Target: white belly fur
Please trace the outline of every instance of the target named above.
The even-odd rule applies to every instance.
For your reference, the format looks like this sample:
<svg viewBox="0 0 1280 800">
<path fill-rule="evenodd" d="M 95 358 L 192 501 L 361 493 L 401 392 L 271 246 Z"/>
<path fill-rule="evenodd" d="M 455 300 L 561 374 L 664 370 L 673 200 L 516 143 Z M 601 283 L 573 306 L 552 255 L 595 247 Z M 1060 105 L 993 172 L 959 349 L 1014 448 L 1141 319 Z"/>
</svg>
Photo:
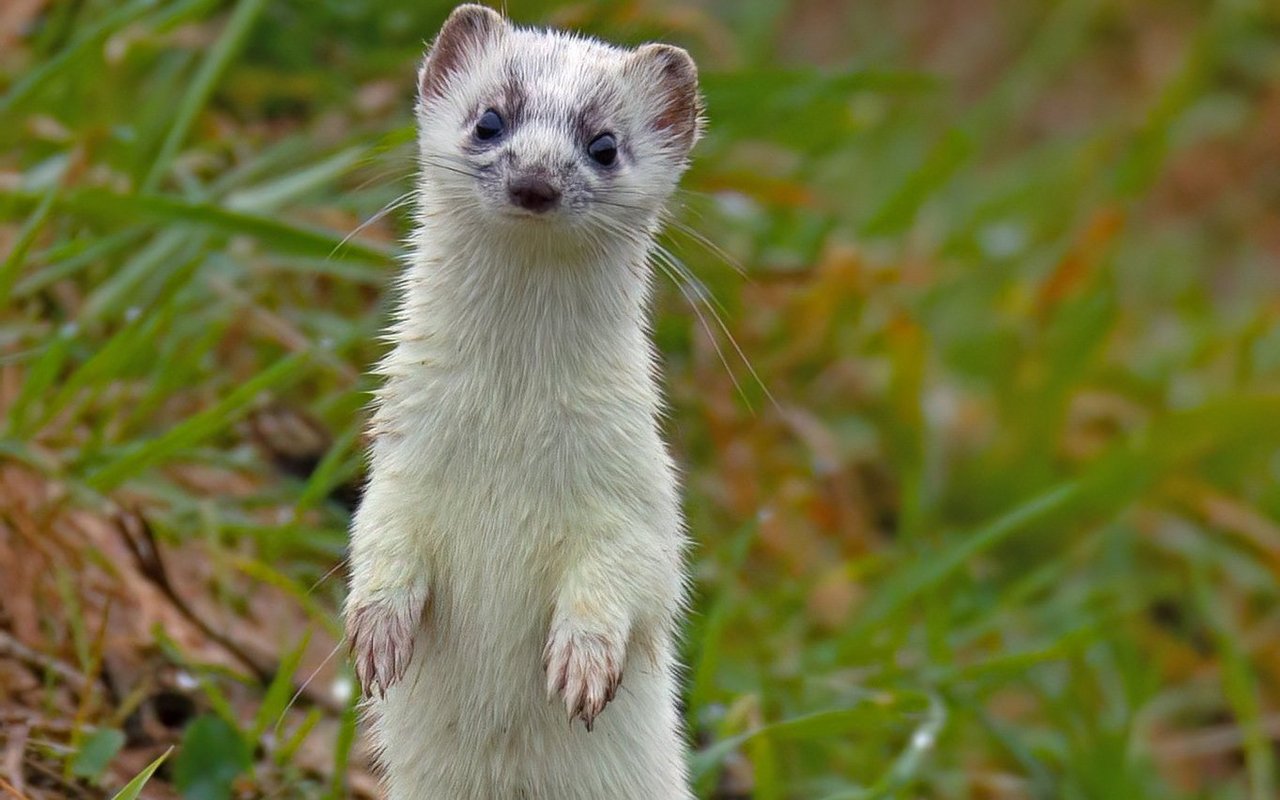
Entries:
<svg viewBox="0 0 1280 800">
<path fill-rule="evenodd" d="M 584 332 L 563 328 L 596 322 L 558 314 L 532 334 L 495 336 L 480 324 L 463 345 L 435 325 L 418 336 L 402 321 L 397 347 L 381 368 L 388 380 L 379 397 L 370 483 L 353 525 L 351 605 L 377 595 L 396 597 L 412 581 L 424 580 L 429 597 L 405 677 L 366 707 L 392 800 L 681 800 L 692 797 L 686 785 L 685 748 L 676 706 L 675 619 L 683 602 L 682 554 L 684 542 L 673 469 L 657 432 L 658 399 L 650 374 L 648 344 L 637 329 L 599 337 L 576 350 L 565 346 Z M 622 631 L 627 647 L 620 690 L 588 731 L 546 687 L 542 656 L 558 609 L 567 607 L 605 629 Z M 452 315 L 424 289 L 417 300 L 441 326 Z"/>
</svg>

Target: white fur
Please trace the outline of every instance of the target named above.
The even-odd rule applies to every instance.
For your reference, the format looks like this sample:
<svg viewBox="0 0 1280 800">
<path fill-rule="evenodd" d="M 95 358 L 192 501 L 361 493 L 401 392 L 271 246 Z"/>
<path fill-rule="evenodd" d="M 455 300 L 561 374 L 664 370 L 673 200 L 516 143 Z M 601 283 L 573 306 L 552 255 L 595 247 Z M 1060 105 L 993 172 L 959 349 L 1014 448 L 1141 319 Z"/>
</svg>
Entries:
<svg viewBox="0 0 1280 800">
<path fill-rule="evenodd" d="M 677 706 L 676 626 L 683 601 L 683 532 L 675 473 L 657 428 L 661 405 L 647 328 L 648 250 L 663 206 L 677 182 L 686 154 L 649 126 L 654 77 L 632 53 L 568 35 L 506 28 L 472 56 L 439 99 L 420 108 L 419 224 L 391 337 L 395 347 L 377 369 L 386 381 L 378 394 L 369 486 L 353 524 L 348 628 L 359 668 L 373 697 L 367 708 L 392 800 L 680 800 L 690 797 Z M 617 86 L 619 99 L 607 116 L 630 155 L 611 180 L 600 180 L 588 165 L 567 175 L 566 208 L 546 218 L 511 214 L 500 195 L 473 178 L 459 153 L 508 65 L 517 65 L 529 105 L 541 113 L 510 136 L 515 164 L 573 160 L 581 147 L 564 124 L 582 95 L 601 85 Z M 611 702 L 604 702 L 621 669 L 621 685 Z"/>
</svg>

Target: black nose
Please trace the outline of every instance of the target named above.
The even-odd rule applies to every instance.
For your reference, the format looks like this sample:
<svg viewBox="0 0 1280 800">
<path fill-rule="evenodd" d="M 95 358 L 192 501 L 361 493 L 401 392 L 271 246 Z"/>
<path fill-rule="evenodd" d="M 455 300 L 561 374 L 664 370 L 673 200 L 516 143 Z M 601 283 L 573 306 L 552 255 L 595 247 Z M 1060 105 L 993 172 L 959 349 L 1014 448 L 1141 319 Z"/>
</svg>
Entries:
<svg viewBox="0 0 1280 800">
<path fill-rule="evenodd" d="M 508 190 L 510 201 L 518 207 L 537 213 L 542 213 L 550 210 L 558 205 L 561 195 L 560 191 L 545 179 L 534 176 L 526 176 L 514 179 L 509 185 Z"/>
</svg>

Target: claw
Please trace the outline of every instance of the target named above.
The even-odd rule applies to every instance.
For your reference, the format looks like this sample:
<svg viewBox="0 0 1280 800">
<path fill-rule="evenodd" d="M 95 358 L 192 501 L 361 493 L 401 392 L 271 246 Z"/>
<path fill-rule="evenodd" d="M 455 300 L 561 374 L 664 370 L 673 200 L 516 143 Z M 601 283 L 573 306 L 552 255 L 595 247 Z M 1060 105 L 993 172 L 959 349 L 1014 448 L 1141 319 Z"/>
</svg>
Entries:
<svg viewBox="0 0 1280 800">
<path fill-rule="evenodd" d="M 385 698 L 387 691 L 404 677 L 411 662 L 417 630 L 424 603 L 412 600 L 399 602 L 380 599 L 358 605 L 348 612 L 346 621 L 347 635 L 351 655 L 364 698 Z"/>
<path fill-rule="evenodd" d="M 547 693 L 549 698 L 559 694 L 565 705 L 570 721 L 580 718 L 588 731 L 592 731 L 597 717 L 614 698 L 621 681 L 623 647 L 606 635 L 566 631 L 563 627 L 558 627 L 552 634 L 544 651 L 544 666 L 547 676 Z"/>
</svg>

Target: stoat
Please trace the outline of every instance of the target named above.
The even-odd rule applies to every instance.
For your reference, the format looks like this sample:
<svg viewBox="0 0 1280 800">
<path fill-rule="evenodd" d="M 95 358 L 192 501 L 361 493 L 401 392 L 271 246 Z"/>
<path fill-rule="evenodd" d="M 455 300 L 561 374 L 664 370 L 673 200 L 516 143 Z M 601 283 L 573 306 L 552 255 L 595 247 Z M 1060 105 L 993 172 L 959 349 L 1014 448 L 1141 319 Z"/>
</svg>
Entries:
<svg viewBox="0 0 1280 800">
<path fill-rule="evenodd" d="M 574 34 L 514 27 L 490 8 L 463 4 L 451 14 L 428 51 L 418 77 L 419 174 L 415 231 L 390 337 L 394 347 L 379 365 L 368 487 L 353 521 L 346 631 L 391 800 L 680 800 L 690 798 L 678 695 L 677 630 L 685 598 L 684 536 L 676 471 L 658 429 L 662 408 L 648 318 L 653 238 L 703 125 L 695 64 L 684 50 L 659 43 L 626 50 Z"/>
</svg>

